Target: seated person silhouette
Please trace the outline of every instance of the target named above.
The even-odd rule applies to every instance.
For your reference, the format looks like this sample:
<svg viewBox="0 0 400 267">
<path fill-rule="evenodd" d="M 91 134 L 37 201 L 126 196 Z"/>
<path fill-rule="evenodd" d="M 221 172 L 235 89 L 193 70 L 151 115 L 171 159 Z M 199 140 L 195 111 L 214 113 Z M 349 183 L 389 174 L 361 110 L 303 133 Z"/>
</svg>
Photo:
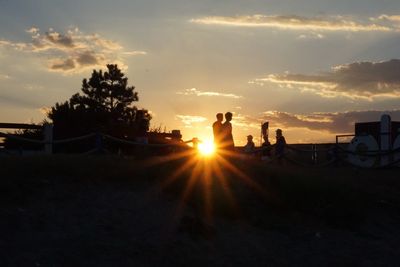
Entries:
<svg viewBox="0 0 400 267">
<path fill-rule="evenodd" d="M 261 160 L 267 160 L 271 159 L 271 152 L 272 148 L 271 144 L 268 139 L 268 136 L 269 135 L 265 134 L 263 136 L 264 141 L 261 146 L 262 149 L 261 154 Z"/>
<path fill-rule="evenodd" d="M 254 152 L 255 148 L 255 145 L 253 141 L 253 137 L 252 135 L 248 135 L 247 138 L 247 143 L 244 147 L 244 152 L 249 153 L 249 154 L 253 152 Z"/>
</svg>

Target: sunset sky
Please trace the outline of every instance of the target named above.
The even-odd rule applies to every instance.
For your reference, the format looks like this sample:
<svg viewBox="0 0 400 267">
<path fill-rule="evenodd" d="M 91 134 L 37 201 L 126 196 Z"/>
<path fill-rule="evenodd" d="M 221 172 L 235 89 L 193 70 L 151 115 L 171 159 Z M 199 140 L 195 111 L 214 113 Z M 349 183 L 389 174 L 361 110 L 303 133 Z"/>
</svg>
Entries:
<svg viewBox="0 0 400 267">
<path fill-rule="evenodd" d="M 354 121 L 376 121 L 384 111 L 391 114 L 393 120 L 400 120 L 400 0 L 262 0 L 206 0 L 202 1 L 176 0 L 105 1 L 101 0 L 38 1 L 0 0 L 0 122 L 41 122 L 47 109 L 57 102 L 62 102 L 81 89 L 82 78 L 89 78 L 93 69 L 105 69 L 106 63 L 118 63 L 139 93 L 139 106 L 150 110 L 153 116 L 151 126 L 181 130 L 185 140 L 196 136 L 204 139 L 211 138 L 211 127 L 217 112 L 234 112 L 233 131 L 236 144 L 241 145 L 246 141 L 246 135 L 251 134 L 259 138 L 261 121 L 269 121 L 271 131 L 282 127 L 288 143 L 307 142 L 333 142 L 336 134 L 353 132 Z"/>
</svg>

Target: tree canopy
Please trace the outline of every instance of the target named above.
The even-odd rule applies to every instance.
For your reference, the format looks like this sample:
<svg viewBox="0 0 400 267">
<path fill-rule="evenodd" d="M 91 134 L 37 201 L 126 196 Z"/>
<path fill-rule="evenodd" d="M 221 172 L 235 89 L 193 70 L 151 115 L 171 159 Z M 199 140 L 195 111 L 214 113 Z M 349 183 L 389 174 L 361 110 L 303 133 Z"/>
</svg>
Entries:
<svg viewBox="0 0 400 267">
<path fill-rule="evenodd" d="M 134 86 L 128 86 L 128 79 L 116 65 L 108 63 L 106 72 L 93 70 L 91 77 L 82 81 L 81 93 L 76 93 L 67 101 L 63 103 L 56 103 L 48 114 L 48 118 L 51 119 L 54 125 L 54 133 L 58 138 L 62 137 L 75 136 L 91 132 L 98 131 L 106 132 L 118 136 L 137 136 L 142 135 L 148 130 L 151 117 L 147 110 L 143 109 L 139 109 L 132 103 L 139 100 L 138 95 Z"/>
</svg>

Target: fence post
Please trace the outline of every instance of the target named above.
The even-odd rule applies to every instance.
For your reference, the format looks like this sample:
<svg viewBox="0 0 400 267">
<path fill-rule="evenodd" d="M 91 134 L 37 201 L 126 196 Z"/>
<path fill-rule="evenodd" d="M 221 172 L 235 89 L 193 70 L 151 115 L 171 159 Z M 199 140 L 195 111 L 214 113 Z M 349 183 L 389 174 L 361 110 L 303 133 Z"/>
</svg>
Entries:
<svg viewBox="0 0 400 267">
<path fill-rule="evenodd" d="M 313 159 L 313 163 L 315 166 L 318 162 L 318 158 L 317 145 L 315 144 L 313 144 L 312 149 Z"/>
<path fill-rule="evenodd" d="M 380 152 L 383 153 L 388 153 L 391 149 L 391 118 L 389 115 L 385 114 L 381 116 L 380 129 Z M 381 163 L 380 161 L 381 166 L 384 166 L 390 163 L 390 156 L 387 154 L 381 156 Z"/>
<path fill-rule="evenodd" d="M 53 125 L 51 124 L 45 124 L 44 127 L 44 139 L 45 145 L 44 150 L 45 154 L 52 154 L 53 150 L 53 143 L 52 145 L 53 139 Z"/>
<path fill-rule="evenodd" d="M 194 149 L 198 149 L 198 147 L 199 139 L 196 137 L 195 136 L 192 140 L 193 147 Z"/>
<path fill-rule="evenodd" d="M 95 137 L 96 139 L 95 144 L 96 152 L 102 152 L 103 148 L 102 139 L 102 134 L 100 132 L 96 132 L 96 137 Z"/>
</svg>

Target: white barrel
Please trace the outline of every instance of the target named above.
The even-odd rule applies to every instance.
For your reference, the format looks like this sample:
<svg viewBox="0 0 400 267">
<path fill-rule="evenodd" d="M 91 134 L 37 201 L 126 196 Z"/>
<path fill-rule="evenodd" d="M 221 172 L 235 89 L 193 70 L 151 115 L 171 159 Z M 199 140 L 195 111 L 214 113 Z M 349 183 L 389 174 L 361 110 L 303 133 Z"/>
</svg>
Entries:
<svg viewBox="0 0 400 267">
<path fill-rule="evenodd" d="M 352 139 L 348 147 L 348 150 L 356 154 L 348 154 L 348 161 L 352 164 L 357 166 L 369 168 L 377 165 L 378 161 L 378 157 L 373 157 L 365 155 L 368 151 L 379 151 L 379 146 L 377 142 L 374 137 L 370 135 L 364 136 L 357 136 Z"/>
</svg>

